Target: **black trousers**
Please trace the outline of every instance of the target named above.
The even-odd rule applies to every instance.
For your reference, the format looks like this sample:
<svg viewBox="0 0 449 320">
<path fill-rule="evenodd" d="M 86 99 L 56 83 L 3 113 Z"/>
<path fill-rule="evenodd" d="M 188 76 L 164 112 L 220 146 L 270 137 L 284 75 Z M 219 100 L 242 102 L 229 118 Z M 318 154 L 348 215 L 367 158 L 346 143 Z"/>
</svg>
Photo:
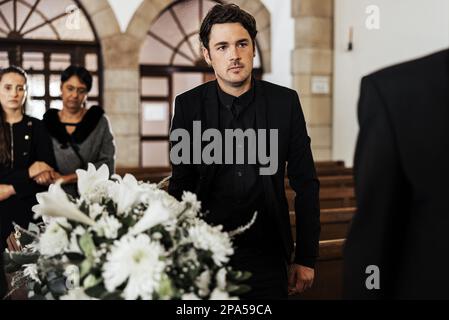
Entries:
<svg viewBox="0 0 449 320">
<path fill-rule="evenodd" d="M 236 270 L 252 272 L 252 276 L 244 283 L 252 289 L 250 291 L 241 295 L 239 299 L 246 300 L 288 300 L 288 285 L 287 264 L 281 255 L 274 253 L 265 251 L 263 248 L 237 247 L 235 253 L 231 259 L 231 266 Z"/>
</svg>

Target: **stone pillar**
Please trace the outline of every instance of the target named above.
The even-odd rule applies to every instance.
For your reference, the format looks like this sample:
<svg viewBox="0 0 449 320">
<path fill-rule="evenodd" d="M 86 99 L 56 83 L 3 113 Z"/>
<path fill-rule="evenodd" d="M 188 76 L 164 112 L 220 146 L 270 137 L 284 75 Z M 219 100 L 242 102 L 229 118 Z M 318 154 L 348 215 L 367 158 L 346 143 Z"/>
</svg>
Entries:
<svg viewBox="0 0 449 320">
<path fill-rule="evenodd" d="M 330 160 L 332 156 L 332 86 L 333 60 L 333 0 L 292 0 L 292 15 L 295 20 L 295 46 L 292 57 L 293 88 L 298 91 L 312 142 L 312 149 L 315 160 Z M 323 93 L 313 88 L 312 83 L 329 82 L 329 93 Z"/>
<path fill-rule="evenodd" d="M 139 129 L 139 108 L 140 108 L 138 55 L 141 41 L 131 35 L 121 33 L 113 11 L 106 0 L 98 0 L 94 1 L 80 0 L 91 18 L 98 35 L 102 50 L 104 83 L 103 88 L 105 112 L 110 120 L 113 133 L 115 138 L 117 154 L 116 163 L 117 167 L 131 167 L 139 165 L 139 146 L 140 142 Z"/>
</svg>

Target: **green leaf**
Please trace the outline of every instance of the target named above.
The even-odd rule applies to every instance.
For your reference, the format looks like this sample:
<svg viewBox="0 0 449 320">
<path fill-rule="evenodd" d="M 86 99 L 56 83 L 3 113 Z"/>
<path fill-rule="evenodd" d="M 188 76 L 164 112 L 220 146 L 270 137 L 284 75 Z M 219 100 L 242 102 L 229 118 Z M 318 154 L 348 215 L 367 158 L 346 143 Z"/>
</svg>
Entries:
<svg viewBox="0 0 449 320">
<path fill-rule="evenodd" d="M 94 257 L 95 246 L 94 242 L 90 233 L 86 232 L 79 238 L 78 242 L 81 249 L 85 255 L 88 259 L 93 259 Z"/>
<path fill-rule="evenodd" d="M 88 259 L 86 259 L 81 263 L 80 268 L 80 278 L 82 278 L 90 273 L 90 271 L 92 267 L 91 261 Z"/>
<path fill-rule="evenodd" d="M 243 285 L 235 286 L 231 285 L 230 287 L 229 285 L 228 292 L 231 293 L 233 294 L 231 295 L 241 295 L 250 291 L 251 291 L 251 287 L 247 285 Z"/>
<path fill-rule="evenodd" d="M 98 285 L 101 284 L 102 280 L 102 278 L 96 278 L 94 275 L 90 274 L 84 279 L 83 283 L 83 287 L 86 288 L 90 288 Z"/>
</svg>

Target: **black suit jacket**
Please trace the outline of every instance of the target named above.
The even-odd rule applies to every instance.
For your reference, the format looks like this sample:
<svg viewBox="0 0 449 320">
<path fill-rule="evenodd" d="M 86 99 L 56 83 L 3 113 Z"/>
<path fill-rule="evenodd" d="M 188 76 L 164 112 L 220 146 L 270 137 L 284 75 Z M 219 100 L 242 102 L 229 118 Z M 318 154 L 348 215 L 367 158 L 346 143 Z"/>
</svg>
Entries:
<svg viewBox="0 0 449 320">
<path fill-rule="evenodd" d="M 359 106 L 359 116 L 360 130 L 354 164 L 356 194 L 358 210 L 353 220 L 346 244 L 344 273 L 345 293 L 346 298 L 449 298 L 449 49 L 417 60 L 397 65 L 377 72 L 362 79 Z M 368 265 L 378 265 L 380 273 L 380 290 L 366 290 L 365 281 L 368 276 L 365 272 Z"/>
<path fill-rule="evenodd" d="M 292 90 L 263 81 L 255 80 L 255 87 L 256 123 L 258 129 L 278 129 L 279 134 L 278 165 L 278 171 L 272 176 L 262 176 L 263 185 L 268 211 L 272 213 L 277 224 L 273 230 L 281 235 L 286 260 L 290 261 L 294 246 L 290 228 L 289 211 L 284 187 L 285 167 L 288 161 L 287 169 L 290 185 L 296 191 L 295 207 L 297 226 L 297 232 L 295 262 L 304 265 L 313 267 L 318 253 L 319 234 L 320 230 L 319 211 L 319 183 L 317 179 L 304 118 L 297 93 Z M 172 130 L 179 128 L 184 128 L 192 135 L 193 121 L 201 121 L 203 131 L 209 128 L 219 129 L 219 105 L 217 95 L 217 81 L 212 81 L 195 88 L 177 97 L 175 103 L 175 113 L 172 124 Z M 169 187 L 169 193 L 180 199 L 184 190 L 196 193 L 201 202 L 208 197 L 209 186 L 214 183 L 214 175 L 217 165 L 182 165 L 173 165 L 173 171 Z"/>
</svg>

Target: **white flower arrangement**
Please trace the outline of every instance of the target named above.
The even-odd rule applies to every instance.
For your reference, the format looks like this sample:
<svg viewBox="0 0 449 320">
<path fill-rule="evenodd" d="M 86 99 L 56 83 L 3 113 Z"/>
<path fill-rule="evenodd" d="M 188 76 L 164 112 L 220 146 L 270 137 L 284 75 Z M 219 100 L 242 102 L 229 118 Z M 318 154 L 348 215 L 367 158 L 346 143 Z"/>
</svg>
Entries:
<svg viewBox="0 0 449 320">
<path fill-rule="evenodd" d="M 227 265 L 233 252 L 231 233 L 223 232 L 221 226 L 209 226 L 200 216 L 201 204 L 193 193 L 185 193 L 180 202 L 154 184 L 139 182 L 130 174 L 122 178 L 114 175 L 110 181 L 108 167 L 104 165 L 97 170 L 90 163 L 87 170 L 77 170 L 79 198 L 74 200 L 64 192 L 59 184 L 50 186 L 49 191 L 37 195 L 38 204 L 33 209 L 36 217 L 43 217 L 46 224 L 40 229 L 35 227 L 32 231 L 22 230 L 22 235 L 29 239 L 22 252 L 6 253 L 6 264 L 10 272 L 20 270 L 21 280 L 15 282 L 21 284 L 25 281 L 29 290 L 29 296 L 38 299 L 128 299 L 235 299 L 238 294 L 250 289 L 240 283 L 251 274 L 233 270 Z M 233 235 L 243 232 L 254 222 L 254 218 L 248 225 L 239 228 Z"/>
</svg>

